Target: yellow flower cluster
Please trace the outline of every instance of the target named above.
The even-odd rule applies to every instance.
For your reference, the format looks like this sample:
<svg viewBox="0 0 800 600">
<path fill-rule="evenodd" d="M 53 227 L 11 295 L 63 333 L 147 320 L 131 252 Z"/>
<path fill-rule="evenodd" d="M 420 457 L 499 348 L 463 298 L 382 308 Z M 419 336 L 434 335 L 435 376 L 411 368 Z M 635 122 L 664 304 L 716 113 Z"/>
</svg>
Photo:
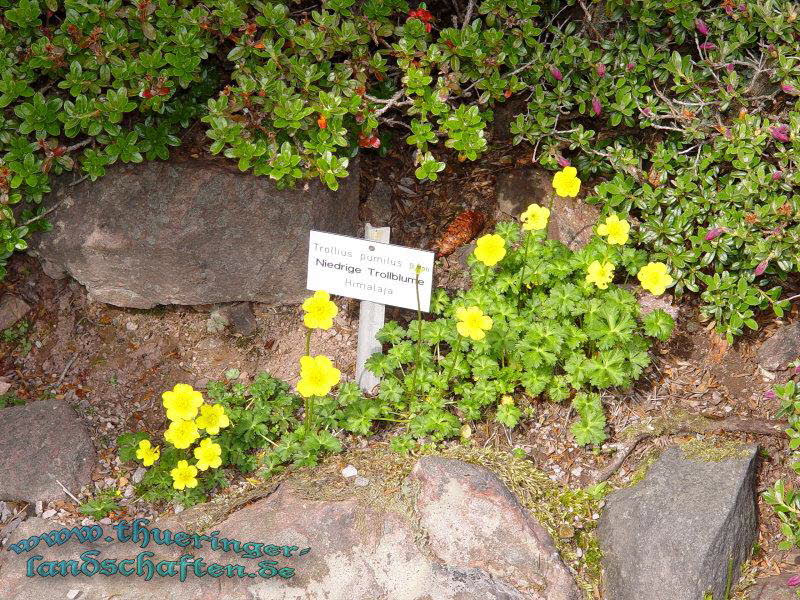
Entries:
<svg viewBox="0 0 800 600">
<path fill-rule="evenodd" d="M 494 234 L 487 234 L 478 239 L 476 243 L 476 248 L 474 252 L 475 257 L 481 262 L 487 266 L 493 266 L 499 262 L 506 254 L 505 241 L 500 235 Z"/>
<path fill-rule="evenodd" d="M 614 265 L 607 261 L 601 262 L 595 259 L 587 268 L 586 282 L 595 284 L 600 289 L 607 289 L 609 283 L 613 280 L 614 272 Z"/>
<path fill-rule="evenodd" d="M 661 262 L 652 262 L 641 268 L 637 274 L 637 278 L 643 288 L 655 295 L 663 294 L 668 287 L 674 282 L 672 276 L 668 273 L 667 266 Z"/>
<path fill-rule="evenodd" d="M 599 225 L 596 232 L 601 236 L 606 236 L 609 244 L 614 245 L 623 245 L 628 241 L 629 237 L 630 224 L 625 220 L 620 220 L 615 213 L 606 218 L 605 223 Z"/>
<path fill-rule="evenodd" d="M 581 181 L 577 176 L 577 171 L 575 167 L 568 166 L 553 175 L 552 185 L 555 190 L 557 195 L 561 197 L 576 197 L 580 191 Z"/>
<path fill-rule="evenodd" d="M 330 299 L 330 295 L 324 291 L 316 291 L 312 296 L 304 301 L 302 307 L 304 311 L 304 323 L 307 328 L 327 330 L 331 328 L 333 324 L 333 319 L 338 313 L 338 308 Z"/>
<path fill-rule="evenodd" d="M 216 435 L 231 424 L 223 406 L 205 404 L 202 393 L 193 389 L 190 385 L 180 383 L 162 394 L 162 403 L 170 423 L 164 434 L 164 440 L 180 450 L 188 449 L 198 440 L 202 429 L 210 436 Z M 180 490 L 197 487 L 198 483 L 196 477 L 198 470 L 203 471 L 221 466 L 222 447 L 207 436 L 194 450 L 196 465 L 190 465 L 187 460 L 182 460 L 170 471 L 173 481 L 173 488 Z M 144 439 L 139 442 L 135 455 L 147 467 L 152 466 L 160 457 L 160 447 L 152 447 L 150 440 Z"/>
<path fill-rule="evenodd" d="M 458 320 L 457 325 L 457 330 L 460 335 L 476 341 L 482 340 L 485 336 L 485 332 L 491 329 L 493 322 L 491 318 L 483 313 L 481 309 L 475 306 L 466 308 L 461 307 L 456 310 L 455 315 Z"/>
<path fill-rule="evenodd" d="M 300 380 L 297 385 L 296 389 L 300 395 L 306 398 L 314 396 L 323 397 L 327 395 L 333 387 L 339 383 L 341 376 L 341 372 L 333 366 L 332 362 L 326 355 L 313 356 L 302 356 L 300 360 L 301 369 Z"/>
<path fill-rule="evenodd" d="M 541 230 L 546 229 L 551 211 L 547 208 L 536 204 L 530 204 L 520 217 L 522 224 L 522 229 L 527 231 L 534 230 Z"/>
</svg>

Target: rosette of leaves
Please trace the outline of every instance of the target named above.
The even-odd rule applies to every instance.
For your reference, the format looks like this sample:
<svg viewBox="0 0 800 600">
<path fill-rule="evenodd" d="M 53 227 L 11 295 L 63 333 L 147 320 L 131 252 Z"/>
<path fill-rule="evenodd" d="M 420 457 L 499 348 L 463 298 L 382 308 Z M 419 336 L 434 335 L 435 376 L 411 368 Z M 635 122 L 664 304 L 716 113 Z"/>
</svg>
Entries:
<svg viewBox="0 0 800 600">
<path fill-rule="evenodd" d="M 586 267 L 594 260 L 609 261 L 632 277 L 646 261 L 646 256 L 630 247 L 611 246 L 596 236 L 584 249 L 574 252 L 559 242 L 545 239 L 542 232 L 528 232 L 521 240 L 519 224 L 502 222 L 497 228 L 510 250 L 496 267 L 488 268 L 471 256 L 472 287 L 450 298 L 439 289 L 432 300 L 432 319 L 404 327 L 389 322 L 377 335 L 387 349 L 370 357 L 366 367 L 384 378 L 377 396 L 399 417 L 408 421 L 408 434 L 413 438 L 426 438 L 436 441 L 458 435 L 463 424 L 490 416 L 510 427 L 531 411 L 535 399 L 563 402 L 571 399 L 579 418 L 572 431 L 580 444 L 603 442 L 605 421 L 599 390 L 632 385 L 649 363 L 650 338 L 668 339 L 674 324 L 667 312 L 657 310 L 641 318 L 639 305 L 631 292 L 613 284 L 603 291 L 586 281 Z M 491 329 L 481 341 L 463 340 L 456 345 L 455 310 L 475 305 L 494 320 Z M 503 395 L 517 395 L 517 411 L 501 408 L 498 401 Z M 416 362 L 416 342 L 422 335 L 421 358 Z"/>
</svg>

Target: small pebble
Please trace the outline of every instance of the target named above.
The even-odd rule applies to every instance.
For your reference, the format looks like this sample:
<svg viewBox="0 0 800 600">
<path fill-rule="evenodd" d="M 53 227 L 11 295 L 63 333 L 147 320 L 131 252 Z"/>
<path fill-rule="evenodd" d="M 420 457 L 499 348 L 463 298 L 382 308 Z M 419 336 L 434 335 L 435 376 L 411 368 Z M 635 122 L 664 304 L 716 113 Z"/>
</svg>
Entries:
<svg viewBox="0 0 800 600">
<path fill-rule="evenodd" d="M 132 477 L 133 483 L 137 484 L 141 482 L 143 478 L 146 473 L 146 469 L 144 467 L 141 467 L 137 468 Z"/>
<path fill-rule="evenodd" d="M 73 589 L 68 591 L 66 596 L 67 600 L 75 600 L 79 598 L 82 594 L 82 590 Z"/>
<path fill-rule="evenodd" d="M 108 517 L 105 517 L 98 522 L 101 524 L 106 525 L 110 525 L 112 524 L 112 520 Z"/>
<path fill-rule="evenodd" d="M 38 500 L 35 504 L 35 512 L 36 516 L 41 516 L 41 515 L 43 511 L 43 502 Z"/>
<path fill-rule="evenodd" d="M 126 329 L 129 331 L 135 331 L 138 329 L 138 325 L 132 321 L 128 321 L 126 324 Z"/>
<path fill-rule="evenodd" d="M 41 517 L 45 519 L 49 519 L 55 516 L 56 514 L 56 510 L 52 509 L 48 509 L 42 513 Z"/>
<path fill-rule="evenodd" d="M 354 484 L 358 487 L 365 487 L 369 485 L 369 479 L 362 476 L 357 476 L 354 481 Z"/>
<path fill-rule="evenodd" d="M 352 465 L 348 465 L 341 471 L 342 477 L 349 478 L 354 477 L 358 475 L 357 469 Z"/>
<path fill-rule="evenodd" d="M 174 513 L 177 514 L 183 512 L 184 508 L 182 505 L 176 504 L 174 507 Z"/>
</svg>

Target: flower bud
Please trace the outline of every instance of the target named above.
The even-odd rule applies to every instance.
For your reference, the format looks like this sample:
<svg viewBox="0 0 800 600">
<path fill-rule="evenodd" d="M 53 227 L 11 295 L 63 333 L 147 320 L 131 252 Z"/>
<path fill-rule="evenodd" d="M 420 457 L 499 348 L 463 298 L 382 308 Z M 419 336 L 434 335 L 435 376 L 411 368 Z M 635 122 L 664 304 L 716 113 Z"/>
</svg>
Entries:
<svg viewBox="0 0 800 600">
<path fill-rule="evenodd" d="M 716 227 L 718 228 L 713 228 L 709 230 L 705 237 L 705 241 L 710 241 L 715 239 L 721 235 L 726 232 L 725 228 Z"/>
<path fill-rule="evenodd" d="M 729 73 L 734 71 L 734 67 L 733 63 L 729 63 L 726 65 L 726 69 Z"/>
<path fill-rule="evenodd" d="M 709 28 L 707 24 L 701 19 L 695 19 L 695 27 L 698 33 L 705 36 L 709 35 Z"/>
<path fill-rule="evenodd" d="M 769 391 L 765 392 L 764 397 L 766 399 L 772 400 L 776 398 L 776 393 L 772 390 L 767 390 Z"/>
<path fill-rule="evenodd" d="M 789 142 L 790 138 L 790 131 L 788 125 L 784 124 L 779 124 L 781 125 L 776 125 L 770 128 L 770 133 L 772 137 L 776 140 L 783 142 Z"/>
<path fill-rule="evenodd" d="M 765 259 L 759 263 L 754 271 L 754 275 L 756 276 L 760 276 L 761 275 L 765 272 L 767 267 L 769 263 L 769 259 Z"/>
<path fill-rule="evenodd" d="M 596 97 L 592 99 L 592 109 L 594 113 L 596 116 L 600 116 L 602 112 L 602 105 L 600 101 Z"/>
<path fill-rule="evenodd" d="M 596 66 L 596 72 L 599 77 L 604 77 L 606 73 L 606 68 L 605 64 L 599 62 Z"/>
<path fill-rule="evenodd" d="M 789 84 L 782 84 L 781 87 L 782 91 L 788 94 L 795 94 L 797 93 L 797 89 L 793 86 Z"/>
<path fill-rule="evenodd" d="M 555 67 L 551 67 L 550 72 L 554 79 L 558 81 L 562 81 L 563 80 L 563 76 L 559 69 Z"/>
<path fill-rule="evenodd" d="M 627 63 L 626 67 L 628 71 L 632 71 L 635 67 L 635 64 L 633 63 Z"/>
<path fill-rule="evenodd" d="M 790 587 L 795 587 L 799 585 L 800 585 L 800 575 L 794 575 L 788 579 L 786 584 Z"/>
<path fill-rule="evenodd" d="M 556 159 L 558 164 L 561 168 L 565 168 L 566 167 L 571 166 L 571 164 L 569 160 L 560 155 L 558 155 Z"/>
<path fill-rule="evenodd" d="M 779 171 L 774 171 L 771 176 L 773 181 L 779 181 L 782 177 L 782 171 L 778 170 Z"/>
<path fill-rule="evenodd" d="M 699 48 L 702 50 L 706 50 L 708 51 L 716 49 L 716 45 L 710 42 L 705 42 L 701 44 L 700 43 Z"/>
</svg>

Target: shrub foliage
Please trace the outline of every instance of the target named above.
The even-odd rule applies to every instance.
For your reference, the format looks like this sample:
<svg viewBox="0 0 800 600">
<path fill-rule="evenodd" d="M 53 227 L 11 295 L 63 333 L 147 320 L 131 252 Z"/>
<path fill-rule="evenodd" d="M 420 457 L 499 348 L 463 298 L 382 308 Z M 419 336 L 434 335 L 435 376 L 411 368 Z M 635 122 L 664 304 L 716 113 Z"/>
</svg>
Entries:
<svg viewBox="0 0 800 600">
<path fill-rule="evenodd" d="M 632 211 L 642 222 L 633 235 L 672 268 L 678 289 L 702 293 L 705 314 L 731 337 L 756 326 L 753 311 L 770 307 L 782 314 L 779 283 L 798 268 L 798 204 L 793 192 L 800 176 L 797 171 L 798 22 L 794 4 L 777 0 L 653 0 L 568 3 L 492 0 L 412 5 L 403 0 L 327 0 L 319 4 L 247 0 L 0 0 L 0 262 L 25 246 L 29 229 L 44 226 L 39 205 L 51 175 L 73 169 L 94 180 L 114 163 L 167 157 L 182 128 L 199 118 L 205 126 L 212 151 L 237 160 L 239 166 L 288 186 L 305 177 L 317 177 L 335 189 L 356 152 L 404 142 L 414 148 L 418 178 L 435 180 L 444 167 L 442 148 L 450 148 L 459 159 L 476 159 L 487 147 L 486 127 L 497 104 L 512 98 L 522 101 L 511 127 L 515 143 L 530 142 L 535 159 L 548 168 L 569 158 L 584 178 L 595 175 L 602 181 L 591 200 L 617 212 Z"/>
</svg>

